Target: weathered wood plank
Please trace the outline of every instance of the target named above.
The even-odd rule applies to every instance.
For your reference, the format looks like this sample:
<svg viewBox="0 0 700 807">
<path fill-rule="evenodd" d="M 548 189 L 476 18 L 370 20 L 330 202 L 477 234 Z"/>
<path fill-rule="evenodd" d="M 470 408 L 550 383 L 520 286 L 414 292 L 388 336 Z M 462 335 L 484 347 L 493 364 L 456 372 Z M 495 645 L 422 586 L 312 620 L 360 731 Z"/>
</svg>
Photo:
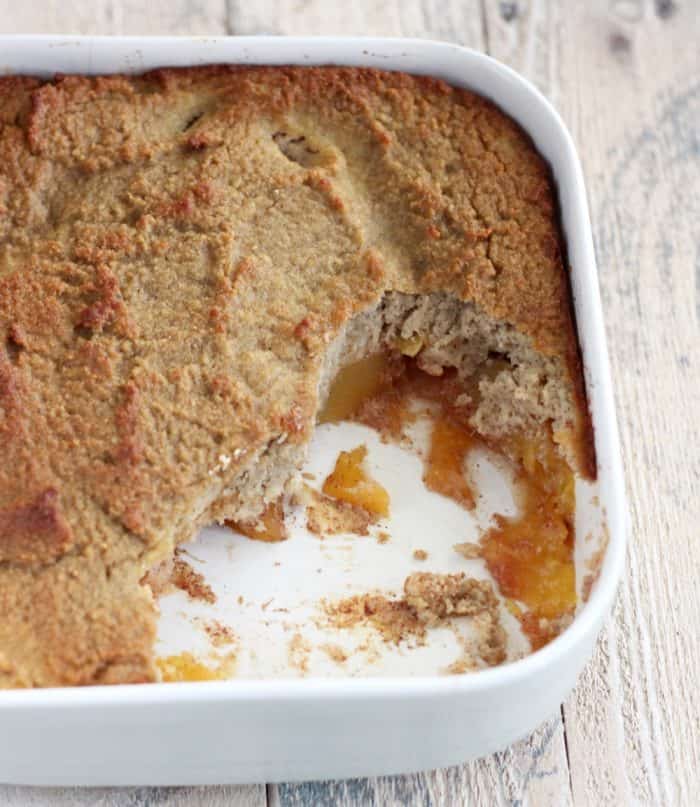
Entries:
<svg viewBox="0 0 700 807">
<path fill-rule="evenodd" d="M 38 0 L 31 3 L 16 3 L 4 2 L 0 4 L 0 31 L 7 33 L 43 33 L 109 35 L 169 35 L 226 34 L 226 0 L 150 0 L 144 3 L 137 0 L 95 0 L 89 3 L 84 3 L 77 0 Z"/>
<path fill-rule="evenodd" d="M 447 3 L 440 0 L 387 0 L 381 3 L 368 0 L 336 4 L 318 0 L 305 0 L 299 3 L 290 3 L 283 0 L 265 0 L 261 2 L 246 0 L 229 0 L 228 26 L 231 32 L 236 34 L 333 35 L 372 35 L 418 37 L 450 40 L 476 47 L 482 47 L 482 18 L 479 0 L 451 0 Z"/>
<path fill-rule="evenodd" d="M 561 753 L 564 743 L 562 717 L 558 716 L 543 726 L 529 738 L 513 745 L 505 751 L 488 758 L 460 766 L 413 775 L 274 786 L 270 788 L 270 807 L 352 807 L 384 807 L 390 805 L 449 805 L 453 807 L 524 805 L 557 805 L 562 807 L 571 804 L 565 755 Z"/>
<path fill-rule="evenodd" d="M 7 807 L 100 807 L 265 807 L 266 799 L 264 786 L 169 787 L 83 788 L 53 788 L 0 786 L 0 804 Z"/>
<path fill-rule="evenodd" d="M 700 379 L 696 362 L 700 340 L 700 262 L 697 251 L 700 240 L 700 61 L 697 48 L 700 26 L 697 3 L 600 1 L 586 4 L 510 3 L 509 20 L 494 11 L 489 17 L 491 42 L 501 44 L 496 55 L 528 74 L 536 61 L 550 66 L 556 84 L 548 85 L 546 72 L 536 71 L 535 79 L 557 103 L 578 142 L 587 178 L 619 413 L 633 527 L 628 571 L 612 621 L 594 659 L 564 710 L 575 804 L 689 804 L 696 803 L 700 762 L 700 703 L 696 682 L 700 662 L 697 522 L 700 517 L 700 417 Z M 534 33 L 539 44 L 536 53 L 522 44 Z"/>
</svg>

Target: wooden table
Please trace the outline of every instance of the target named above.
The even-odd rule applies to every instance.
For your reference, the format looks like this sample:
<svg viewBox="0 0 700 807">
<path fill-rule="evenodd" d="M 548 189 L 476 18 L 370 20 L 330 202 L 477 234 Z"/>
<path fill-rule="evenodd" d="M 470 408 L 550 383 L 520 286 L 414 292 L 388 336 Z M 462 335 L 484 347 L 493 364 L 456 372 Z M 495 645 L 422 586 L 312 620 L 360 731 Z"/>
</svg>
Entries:
<svg viewBox="0 0 700 807">
<path fill-rule="evenodd" d="M 700 535 L 700 83 L 700 0 L 501 0 L 344 0 L 336 4 L 319 0 L 69 0 L 1 1 L 0 31 L 105 34 L 338 34 L 410 36 L 449 40 L 486 51 L 531 78 L 560 110 L 578 144 L 588 185 L 621 430 L 632 523 L 627 577 L 595 656 L 568 702 L 531 737 L 492 757 L 458 767 L 410 776 L 299 785 L 194 788 L 52 789 L 0 786 L 0 804 L 10 807 L 37 805 L 221 806 L 418 804 L 473 805 L 691 805 L 700 801 Z"/>
</svg>

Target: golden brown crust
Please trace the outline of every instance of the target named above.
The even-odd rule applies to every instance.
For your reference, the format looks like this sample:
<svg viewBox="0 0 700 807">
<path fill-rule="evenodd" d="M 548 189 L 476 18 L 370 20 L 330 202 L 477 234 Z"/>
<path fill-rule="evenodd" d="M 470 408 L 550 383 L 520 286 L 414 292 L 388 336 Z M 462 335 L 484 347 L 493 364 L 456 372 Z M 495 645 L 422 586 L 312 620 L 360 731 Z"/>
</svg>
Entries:
<svg viewBox="0 0 700 807">
<path fill-rule="evenodd" d="M 433 79 L 365 69 L 213 67 L 156 71 L 140 77 L 59 77 L 47 84 L 20 77 L 0 77 L 0 591 L 0 684 L 41 685 L 151 679 L 155 610 L 139 579 L 195 529 L 246 459 L 282 436 L 293 445 L 307 442 L 316 411 L 318 372 L 329 342 L 348 319 L 392 289 L 409 293 L 449 291 L 530 336 L 536 348 L 567 363 L 572 390 L 582 390 L 549 170 L 522 131 L 488 101 Z M 221 456 L 236 458 L 213 487 L 211 471 Z"/>
<path fill-rule="evenodd" d="M 67 552 L 73 545 L 73 534 L 63 515 L 55 488 L 47 488 L 41 492 L 31 501 L 0 512 L 0 563 L 10 562 L 20 564 L 44 563 L 53 561 Z"/>
</svg>

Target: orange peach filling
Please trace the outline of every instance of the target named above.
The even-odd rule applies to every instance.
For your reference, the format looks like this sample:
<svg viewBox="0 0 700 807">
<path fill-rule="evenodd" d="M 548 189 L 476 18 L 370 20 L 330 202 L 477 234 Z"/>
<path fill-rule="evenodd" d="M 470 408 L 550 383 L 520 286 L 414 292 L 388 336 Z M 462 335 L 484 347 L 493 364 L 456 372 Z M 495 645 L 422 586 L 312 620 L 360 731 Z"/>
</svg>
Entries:
<svg viewBox="0 0 700 807">
<path fill-rule="evenodd" d="M 379 517 L 385 517 L 389 515 L 389 495 L 383 487 L 369 476 L 364 466 L 364 461 L 367 454 L 367 448 L 362 445 L 348 452 L 341 452 L 336 462 L 334 470 L 325 480 L 322 490 L 328 496 L 361 508 L 370 513 Z"/>
<path fill-rule="evenodd" d="M 529 609 L 529 613 L 516 613 L 535 649 L 545 644 L 558 633 L 557 620 L 573 612 L 576 604 L 575 573 L 573 557 L 575 496 L 573 474 L 563 459 L 557 454 L 550 435 L 540 441 L 522 438 L 511 442 L 510 451 L 519 458 L 518 489 L 521 510 L 519 515 L 511 519 L 496 515 L 497 526 L 487 532 L 481 543 L 481 554 L 504 596 L 521 602 Z"/>
<path fill-rule="evenodd" d="M 288 538 L 284 520 L 284 509 L 281 501 L 270 503 L 257 520 L 247 521 L 226 520 L 225 524 L 235 531 L 251 539 L 266 542 L 278 542 Z"/>
<path fill-rule="evenodd" d="M 227 677 L 222 670 L 211 668 L 197 660 L 190 652 L 184 652 L 179 654 L 157 659 L 156 663 L 161 675 L 161 680 L 165 682 L 201 681 L 220 680 Z"/>
<path fill-rule="evenodd" d="M 414 361 L 404 357 L 377 355 L 343 369 L 331 389 L 321 422 L 352 419 L 377 429 L 385 440 L 397 440 L 416 415 L 415 402 L 426 404 L 424 412 L 432 421 L 432 432 L 423 474 L 426 487 L 450 498 L 467 509 L 473 509 L 476 497 L 465 474 L 465 461 L 472 448 L 481 444 L 515 464 L 520 512 L 513 518 L 496 515 L 496 525 L 482 537 L 480 553 L 503 596 L 508 599 L 534 649 L 547 643 L 559 632 L 562 619 L 572 613 L 576 603 L 574 560 L 574 477 L 569 467 L 557 451 L 549 428 L 536 435 L 517 435 L 500 440 L 486 439 L 478 435 L 467 422 L 479 399 L 479 379 L 492 376 L 506 364 L 501 358 L 490 361 L 464 385 L 451 371 L 437 377 L 421 372 Z M 388 494 L 368 477 L 361 466 L 367 451 L 362 445 L 351 452 L 343 452 L 323 489 L 325 493 L 382 515 L 388 514 Z M 408 344 L 402 353 L 411 355 L 414 346 Z"/>
<path fill-rule="evenodd" d="M 453 423 L 449 419 L 442 417 L 434 417 L 429 451 L 423 480 L 428 488 L 449 498 L 468 509 L 474 509 L 475 499 L 470 485 L 465 476 L 465 464 L 467 456 L 474 443 L 474 436 L 470 431 Z"/>
<path fill-rule="evenodd" d="M 361 404 L 379 389 L 386 360 L 382 353 L 369 356 L 359 361 L 346 366 L 339 371 L 331 386 L 328 398 L 318 417 L 318 423 L 337 422 L 350 418 Z"/>
</svg>

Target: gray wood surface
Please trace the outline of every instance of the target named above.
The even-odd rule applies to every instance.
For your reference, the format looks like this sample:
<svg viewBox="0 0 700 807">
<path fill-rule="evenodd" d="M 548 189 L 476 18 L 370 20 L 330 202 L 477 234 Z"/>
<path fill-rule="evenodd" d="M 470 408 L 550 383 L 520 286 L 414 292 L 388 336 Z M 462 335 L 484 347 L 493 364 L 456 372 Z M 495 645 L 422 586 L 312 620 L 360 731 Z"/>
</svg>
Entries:
<svg viewBox="0 0 700 807">
<path fill-rule="evenodd" d="M 0 787 L 0 804 L 15 807 L 42 805 L 214 806 L 415 804 L 440 805 L 696 805 L 700 786 L 700 621 L 700 544 L 696 537 L 700 514 L 700 50 L 700 2 L 696 0 L 500 0 L 397 0 L 332 3 L 319 0 L 111 0 L 86 4 L 73 0 L 38 0 L 32 3 L 0 3 L 0 31 L 122 34 L 378 34 L 445 39 L 486 50 L 530 77 L 558 107 L 577 141 L 587 179 L 616 392 L 633 526 L 627 576 L 595 657 L 563 710 L 530 737 L 501 753 L 463 766 L 411 776 L 297 785 L 198 788 L 44 789 Z"/>
</svg>

